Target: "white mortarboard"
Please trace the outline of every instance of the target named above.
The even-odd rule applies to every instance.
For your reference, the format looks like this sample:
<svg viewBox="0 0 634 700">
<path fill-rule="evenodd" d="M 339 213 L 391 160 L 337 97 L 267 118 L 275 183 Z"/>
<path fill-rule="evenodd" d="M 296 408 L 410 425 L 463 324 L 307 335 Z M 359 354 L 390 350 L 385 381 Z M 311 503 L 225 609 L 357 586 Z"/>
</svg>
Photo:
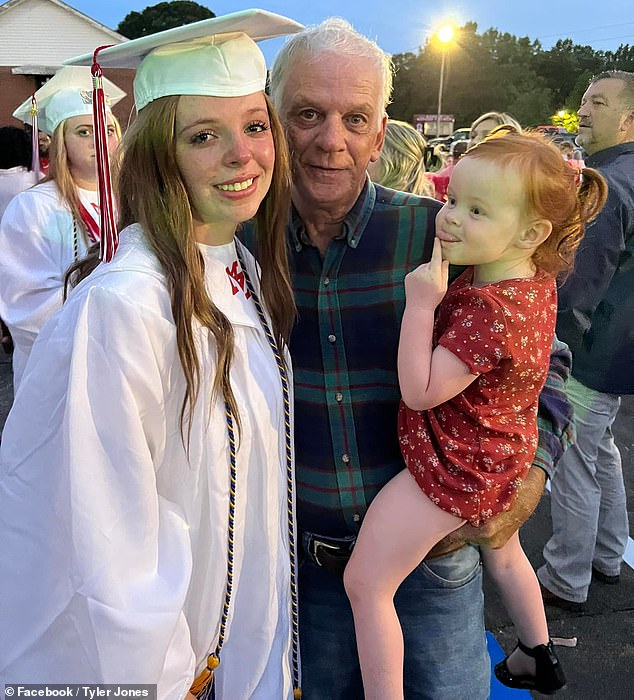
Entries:
<svg viewBox="0 0 634 700">
<path fill-rule="evenodd" d="M 118 244 L 118 233 L 115 226 L 108 156 L 104 131 L 104 117 L 100 116 L 101 90 L 99 84 L 103 67 L 137 68 L 134 87 L 136 109 L 140 110 L 153 101 L 165 96 L 192 95 L 219 97 L 233 97 L 249 95 L 264 90 L 266 81 L 266 65 L 262 53 L 255 42 L 301 31 L 304 26 L 284 16 L 257 9 L 251 9 L 205 20 L 142 37 L 67 60 L 66 65 L 92 66 L 92 73 L 95 78 L 94 88 L 96 152 L 100 200 L 101 232 L 101 260 L 111 261 Z"/>
<path fill-rule="evenodd" d="M 101 67 L 137 68 L 134 84 L 135 102 L 138 111 L 154 100 L 167 95 L 202 95 L 222 97 L 241 96 L 264 90 L 266 79 L 266 67 L 263 55 L 254 42 L 300 31 L 304 26 L 288 18 L 262 10 L 251 9 L 201 21 L 125 42 L 99 51 L 97 61 Z M 71 65 L 89 65 L 93 63 L 93 54 L 87 54 L 65 61 Z"/>
<path fill-rule="evenodd" d="M 66 66 L 61 69 L 34 94 L 36 104 L 38 121 L 38 128 L 51 136 L 59 124 L 68 118 L 81 115 L 92 115 L 92 80 L 90 68 L 78 66 Z M 109 80 L 104 80 L 104 87 L 108 105 L 113 106 L 127 94 Z M 26 123 L 31 123 L 32 111 L 32 98 L 30 97 L 14 111 L 13 116 Z"/>
</svg>

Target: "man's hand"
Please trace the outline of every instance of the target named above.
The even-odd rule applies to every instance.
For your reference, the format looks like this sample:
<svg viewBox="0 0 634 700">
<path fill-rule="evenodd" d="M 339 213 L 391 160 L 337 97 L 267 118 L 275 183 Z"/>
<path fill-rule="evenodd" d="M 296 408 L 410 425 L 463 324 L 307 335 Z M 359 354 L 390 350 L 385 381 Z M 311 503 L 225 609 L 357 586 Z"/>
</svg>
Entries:
<svg viewBox="0 0 634 700">
<path fill-rule="evenodd" d="M 517 531 L 528 519 L 535 509 L 541 497 L 545 484 L 546 476 L 543 470 L 537 467 L 531 467 L 518 492 L 518 496 L 512 509 L 491 519 L 481 527 L 476 528 L 466 524 L 460 530 L 465 541 L 475 544 L 487 546 L 491 548 L 500 548 L 506 543 L 513 533 Z"/>
<path fill-rule="evenodd" d="M 476 527 L 466 524 L 440 541 L 430 552 L 431 557 L 444 555 L 456 550 L 461 546 L 467 543 L 486 546 L 492 548 L 500 548 L 508 541 L 512 534 L 522 526 L 534 511 L 542 495 L 546 479 L 544 471 L 538 467 L 531 467 L 518 492 L 518 496 L 511 510 L 496 516 L 488 521 L 481 527 Z"/>
</svg>

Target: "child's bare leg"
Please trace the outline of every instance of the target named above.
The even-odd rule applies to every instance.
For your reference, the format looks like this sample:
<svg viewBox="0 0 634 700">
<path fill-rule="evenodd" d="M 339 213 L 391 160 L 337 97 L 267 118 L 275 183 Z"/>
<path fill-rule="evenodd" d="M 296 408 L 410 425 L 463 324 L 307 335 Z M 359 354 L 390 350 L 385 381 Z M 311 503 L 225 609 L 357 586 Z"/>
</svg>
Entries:
<svg viewBox="0 0 634 700">
<path fill-rule="evenodd" d="M 351 558 L 344 574 L 344 584 L 353 610 L 357 643 L 366 700 L 398 700 L 403 698 L 403 638 L 393 602 L 395 593 L 401 583 L 421 561 L 434 544 L 446 535 L 461 526 L 465 522 L 440 509 L 423 493 L 409 472 L 404 470 L 388 483 L 375 498 L 367 513 Z"/>
<path fill-rule="evenodd" d="M 519 639 L 527 646 L 531 648 L 541 644 L 548 644 L 549 636 L 543 602 L 537 577 L 521 546 L 517 531 L 501 549 L 481 548 L 482 557 L 487 571 L 494 580 L 500 591 L 506 608 L 516 628 Z M 517 675 L 535 675 L 535 660 L 522 652 L 519 648 L 510 655 L 507 663 L 510 671 Z"/>
</svg>

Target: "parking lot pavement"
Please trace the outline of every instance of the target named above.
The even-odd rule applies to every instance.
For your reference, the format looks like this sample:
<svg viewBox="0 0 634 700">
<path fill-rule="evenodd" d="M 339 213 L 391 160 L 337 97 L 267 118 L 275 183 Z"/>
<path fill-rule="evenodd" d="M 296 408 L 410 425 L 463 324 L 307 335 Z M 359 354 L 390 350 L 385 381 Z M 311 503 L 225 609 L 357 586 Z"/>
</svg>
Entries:
<svg viewBox="0 0 634 700">
<path fill-rule="evenodd" d="M 615 586 L 592 582 L 584 612 L 568 612 L 547 605 L 546 609 L 551 636 L 566 639 L 576 646 L 557 646 L 557 652 L 567 675 L 568 687 L 556 695 L 562 700 L 632 700 L 634 692 L 634 571 L 629 566 L 623 566 L 620 585 Z M 543 545 L 550 535 L 549 496 L 545 494 L 535 514 L 523 529 L 521 538 L 530 560 L 536 568 L 544 562 L 541 552 Z M 508 654 L 515 644 L 515 633 L 497 594 L 490 583 L 485 582 L 486 627 Z"/>
<path fill-rule="evenodd" d="M 577 642 L 575 646 L 558 647 L 558 653 L 566 672 L 568 680 L 567 688 L 556 695 L 559 700 L 632 700 L 634 696 L 634 543 L 631 539 L 626 556 L 630 564 L 624 565 L 619 586 L 592 583 L 585 612 L 573 613 L 547 607 L 551 636 Z M 515 634 L 497 593 L 485 578 L 485 608 L 488 643 L 493 663 L 515 645 Z M 613 431 L 622 453 L 630 519 L 630 534 L 634 528 L 634 396 L 625 398 Z M 550 498 L 546 491 L 535 513 L 522 530 L 521 537 L 525 550 L 536 568 L 543 562 L 541 551 L 550 534 Z M 4 423 L 12 398 L 10 360 L 0 352 L 0 431 Z M 504 688 L 493 678 L 491 700 L 520 700 L 531 697 L 526 691 L 516 691 Z M 534 698 L 544 697 L 535 693 Z"/>
</svg>

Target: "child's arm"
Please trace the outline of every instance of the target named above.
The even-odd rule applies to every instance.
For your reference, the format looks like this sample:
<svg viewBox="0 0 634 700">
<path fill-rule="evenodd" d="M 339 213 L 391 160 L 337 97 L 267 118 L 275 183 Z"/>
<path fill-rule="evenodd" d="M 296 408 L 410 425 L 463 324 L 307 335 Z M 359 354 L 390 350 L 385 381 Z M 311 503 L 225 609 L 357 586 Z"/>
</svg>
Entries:
<svg viewBox="0 0 634 700">
<path fill-rule="evenodd" d="M 406 405 L 413 410 L 426 410 L 442 403 L 459 394 L 476 379 L 476 375 L 471 374 L 467 365 L 442 346 L 433 347 L 434 312 L 447 291 L 448 262 L 442 260 L 440 241 L 436 238 L 431 260 L 407 275 L 405 279 L 406 297 L 406 306 L 402 322 L 398 354 L 398 371 L 401 394 Z"/>
</svg>

